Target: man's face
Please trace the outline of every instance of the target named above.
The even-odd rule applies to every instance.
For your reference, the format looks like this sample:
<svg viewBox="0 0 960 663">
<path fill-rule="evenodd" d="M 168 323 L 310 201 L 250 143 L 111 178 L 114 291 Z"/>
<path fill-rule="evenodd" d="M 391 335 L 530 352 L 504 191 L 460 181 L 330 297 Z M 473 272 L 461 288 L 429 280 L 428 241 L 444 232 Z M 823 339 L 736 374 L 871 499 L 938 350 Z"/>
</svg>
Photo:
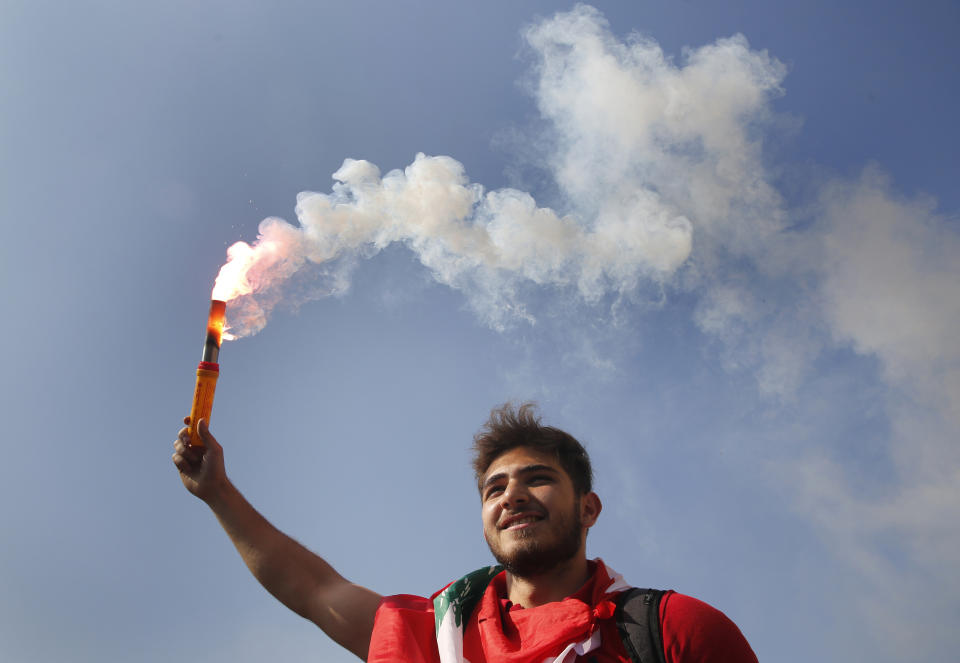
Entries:
<svg viewBox="0 0 960 663">
<path fill-rule="evenodd" d="M 585 553 L 584 541 L 585 529 L 594 523 L 599 512 L 599 500 L 592 493 L 581 499 L 577 495 L 570 478 L 552 455 L 524 447 L 517 447 L 496 458 L 488 468 L 481 485 L 482 515 L 485 538 L 496 560 L 515 576 L 528 577 L 551 570 L 560 564 Z"/>
</svg>

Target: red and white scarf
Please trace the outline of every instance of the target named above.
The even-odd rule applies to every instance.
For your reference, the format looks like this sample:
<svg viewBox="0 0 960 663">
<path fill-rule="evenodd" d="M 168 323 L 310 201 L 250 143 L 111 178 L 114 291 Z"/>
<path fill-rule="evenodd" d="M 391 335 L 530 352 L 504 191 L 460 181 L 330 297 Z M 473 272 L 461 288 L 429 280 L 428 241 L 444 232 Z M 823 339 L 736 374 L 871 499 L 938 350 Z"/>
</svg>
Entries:
<svg viewBox="0 0 960 663">
<path fill-rule="evenodd" d="M 511 612 L 509 625 L 504 625 L 500 602 L 505 589 L 505 573 L 498 567 L 486 567 L 455 581 L 429 599 L 405 595 L 386 597 L 378 610 L 367 663 L 568 663 L 600 647 L 601 639 L 598 621 L 613 617 L 615 595 L 629 586 L 621 576 L 596 559 L 591 565 L 593 569 L 592 583 L 589 597 L 581 595 L 535 608 Z M 464 633 L 468 622 L 472 627 L 465 640 Z"/>
</svg>

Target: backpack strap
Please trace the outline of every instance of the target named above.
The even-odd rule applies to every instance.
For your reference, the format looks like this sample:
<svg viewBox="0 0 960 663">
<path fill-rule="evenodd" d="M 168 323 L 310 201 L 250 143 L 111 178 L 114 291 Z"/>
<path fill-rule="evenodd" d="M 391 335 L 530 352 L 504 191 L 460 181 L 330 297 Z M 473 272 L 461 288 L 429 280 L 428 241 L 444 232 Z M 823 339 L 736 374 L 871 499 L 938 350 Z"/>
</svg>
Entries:
<svg viewBox="0 0 960 663">
<path fill-rule="evenodd" d="M 615 619 L 622 640 L 629 656 L 634 663 L 666 663 L 662 639 L 659 615 L 659 605 L 664 591 L 644 588 L 631 588 L 620 593 L 615 600 Z"/>
</svg>

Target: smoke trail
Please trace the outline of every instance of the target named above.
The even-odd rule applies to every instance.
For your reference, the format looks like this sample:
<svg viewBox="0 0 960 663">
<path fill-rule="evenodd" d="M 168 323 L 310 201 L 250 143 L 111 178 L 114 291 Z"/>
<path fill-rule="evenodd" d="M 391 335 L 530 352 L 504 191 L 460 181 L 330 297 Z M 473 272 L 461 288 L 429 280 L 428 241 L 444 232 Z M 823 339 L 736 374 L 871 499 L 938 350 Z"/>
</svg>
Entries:
<svg viewBox="0 0 960 663">
<path fill-rule="evenodd" d="M 518 281 L 574 287 L 587 299 L 594 299 L 608 289 L 628 290 L 639 278 L 671 273 L 690 255 L 691 224 L 680 215 L 670 215 L 648 201 L 634 202 L 632 218 L 605 219 L 589 228 L 570 217 L 562 217 L 552 210 L 538 207 L 530 195 L 510 188 L 483 193 L 482 186 L 468 182 L 460 164 L 450 157 L 418 155 L 410 166 L 381 176 L 377 167 L 368 162 L 348 159 L 333 176 L 337 181 L 331 194 L 300 193 L 296 207 L 299 228 L 273 217 L 261 223 L 257 242 L 251 247 L 241 244 L 231 247 L 229 264 L 245 264 L 249 292 L 237 303 L 244 308 L 239 316 L 231 311 L 231 334 L 242 336 L 260 331 L 287 280 L 310 263 L 336 265 L 344 256 L 371 255 L 398 241 L 409 247 L 437 281 L 465 292 L 483 321 L 500 328 L 508 315 L 527 316 L 512 287 Z M 634 231 L 625 244 L 617 226 L 631 222 Z M 332 293 L 346 286 L 340 278 Z"/>
<path fill-rule="evenodd" d="M 783 66 L 762 53 L 754 53 L 739 36 L 687 53 L 684 67 L 673 65 L 652 41 L 617 42 L 597 10 L 582 6 L 532 27 L 525 35 L 536 59 L 534 93 L 555 147 L 547 165 L 559 185 L 569 211 L 563 213 L 538 205 L 530 194 L 511 188 L 488 191 L 468 179 L 461 164 L 451 157 L 418 155 L 408 167 L 382 175 L 373 163 L 348 158 L 335 174 L 332 193 L 300 193 L 296 208 L 298 226 L 273 217 L 262 221 L 256 242 L 231 247 L 216 290 L 218 297 L 232 299 L 228 312 L 231 334 L 240 337 L 261 331 L 275 305 L 345 292 L 351 268 L 356 257 L 371 257 L 394 242 L 407 246 L 439 282 L 463 292 L 479 319 L 499 330 L 512 320 L 534 320 L 517 291 L 524 283 L 569 289 L 588 303 L 634 291 L 642 282 L 664 283 L 690 259 L 695 229 L 704 231 L 704 246 L 713 242 L 742 248 L 776 228 L 777 196 L 764 180 L 752 124 L 762 119 L 783 75 Z"/>
</svg>

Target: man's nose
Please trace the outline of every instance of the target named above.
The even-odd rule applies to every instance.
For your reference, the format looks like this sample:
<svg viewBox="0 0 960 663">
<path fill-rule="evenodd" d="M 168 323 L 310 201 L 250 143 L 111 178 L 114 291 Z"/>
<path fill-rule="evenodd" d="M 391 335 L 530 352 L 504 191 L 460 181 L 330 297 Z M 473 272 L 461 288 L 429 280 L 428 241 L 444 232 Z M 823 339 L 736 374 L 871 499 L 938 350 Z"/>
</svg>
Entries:
<svg viewBox="0 0 960 663">
<path fill-rule="evenodd" d="M 514 508 L 529 501 L 529 495 L 524 484 L 518 481 L 511 481 L 507 483 L 501 496 L 501 504 L 502 508 Z"/>
</svg>

